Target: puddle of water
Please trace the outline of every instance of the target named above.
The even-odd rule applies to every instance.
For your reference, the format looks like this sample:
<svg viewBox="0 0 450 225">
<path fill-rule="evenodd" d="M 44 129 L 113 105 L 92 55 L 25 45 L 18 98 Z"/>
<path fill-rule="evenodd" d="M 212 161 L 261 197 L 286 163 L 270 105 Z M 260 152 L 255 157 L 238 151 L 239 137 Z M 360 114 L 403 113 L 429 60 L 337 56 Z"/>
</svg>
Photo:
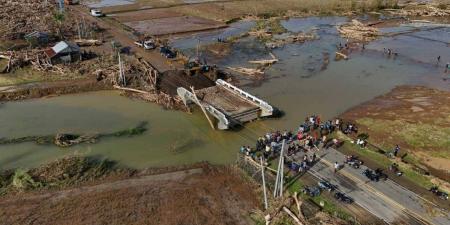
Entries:
<svg viewBox="0 0 450 225">
<path fill-rule="evenodd" d="M 150 130 L 142 135 L 130 138 L 102 139 L 98 144 L 84 144 L 65 149 L 60 149 L 54 146 L 39 146 L 32 143 L 0 146 L 0 168 L 9 168 L 21 166 L 30 167 L 52 160 L 63 155 L 79 154 L 84 155 L 101 155 L 135 168 L 186 164 L 205 160 L 215 163 L 228 163 L 234 161 L 240 145 L 253 145 L 256 137 L 272 129 L 295 128 L 300 121 L 310 114 L 319 114 L 325 119 L 338 115 L 349 108 L 387 92 L 396 85 L 411 84 L 426 85 L 443 89 L 449 89 L 449 83 L 442 81 L 442 70 L 429 63 L 417 63 L 416 59 L 424 61 L 437 54 L 442 54 L 443 59 L 448 57 L 448 49 L 437 43 L 407 36 L 384 38 L 368 45 L 365 52 L 354 52 L 348 61 L 334 61 L 335 45 L 343 40 L 331 31 L 334 27 L 314 23 L 306 25 L 298 21 L 300 28 L 290 27 L 299 30 L 314 26 L 319 27 L 320 39 L 302 44 L 289 44 L 272 52 L 281 60 L 266 71 L 267 81 L 251 86 L 249 81 L 243 81 L 244 89 L 264 99 L 285 112 L 285 116 L 279 119 L 268 119 L 246 124 L 245 128 L 239 131 L 212 131 L 200 110 L 196 109 L 194 114 L 170 111 L 166 111 L 155 105 L 131 100 L 120 96 L 115 92 L 97 92 L 18 102 L 11 102 L 0 105 L 0 137 L 17 137 L 34 134 L 49 134 L 57 132 L 110 132 L 134 126 L 141 121 L 148 121 Z M 230 65 L 246 66 L 249 59 L 268 58 L 268 53 L 262 44 L 250 38 L 245 38 L 233 45 L 230 55 L 220 59 L 212 59 L 225 66 Z M 392 46 L 401 53 L 396 59 L 386 57 L 382 52 L 382 48 Z M 189 38 L 179 42 L 180 46 L 185 46 L 187 50 L 194 48 Z M 326 69 L 322 69 L 325 53 L 331 56 Z M 424 54 L 418 58 L 410 59 L 414 56 Z"/>
<path fill-rule="evenodd" d="M 82 3 L 89 7 L 96 8 L 106 7 L 115 6 L 125 5 L 132 4 L 136 2 L 136 0 L 86 0 Z"/>
</svg>

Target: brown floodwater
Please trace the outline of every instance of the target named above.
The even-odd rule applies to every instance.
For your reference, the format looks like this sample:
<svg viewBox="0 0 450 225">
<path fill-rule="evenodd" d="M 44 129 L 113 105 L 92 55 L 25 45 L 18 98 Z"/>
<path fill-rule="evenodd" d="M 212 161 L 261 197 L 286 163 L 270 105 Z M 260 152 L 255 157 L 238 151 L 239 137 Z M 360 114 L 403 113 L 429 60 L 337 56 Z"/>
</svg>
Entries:
<svg viewBox="0 0 450 225">
<path fill-rule="evenodd" d="M 200 110 L 196 109 L 193 114 L 165 110 L 156 105 L 126 98 L 113 91 L 94 92 L 17 102 L 10 102 L 0 105 L 0 137 L 10 138 L 31 135 L 42 135 L 60 132 L 85 133 L 106 133 L 133 127 L 141 121 L 148 121 L 148 131 L 140 136 L 102 139 L 96 144 L 82 144 L 68 148 L 61 148 L 28 143 L 5 145 L 0 145 L 0 168 L 32 167 L 66 155 L 84 155 L 106 157 L 135 168 L 186 164 L 201 161 L 208 161 L 219 164 L 234 162 L 240 145 L 253 145 L 256 138 L 269 130 L 278 129 L 295 129 L 304 118 L 311 114 L 318 114 L 325 118 L 331 118 L 354 106 L 387 92 L 397 85 L 423 85 L 446 90 L 450 88 L 450 81 L 442 80 L 450 75 L 444 73 L 444 63 L 450 60 L 450 49 L 443 34 L 449 34 L 449 27 L 405 36 L 386 37 L 368 44 L 364 51 L 356 50 L 351 54 L 349 60 L 334 61 L 334 54 L 337 43 L 344 41 L 337 34 L 334 25 L 348 20 L 341 17 L 312 18 L 294 19 L 282 22 L 286 28 L 296 32 L 314 29 L 320 37 L 319 40 L 298 44 L 290 44 L 272 51 L 281 61 L 266 71 L 266 79 L 260 82 L 241 76 L 240 83 L 244 89 L 264 99 L 284 112 L 284 116 L 277 119 L 264 119 L 247 124 L 244 129 L 229 131 L 212 131 Z M 211 62 L 223 66 L 249 66 L 246 61 L 269 57 L 267 50 L 257 41 L 251 38 L 244 38 L 233 45 L 229 55 L 218 58 L 202 53 Z M 173 43 L 185 52 L 195 51 L 196 39 L 200 38 L 213 42 L 222 34 L 215 32 L 177 39 Z M 223 31 L 235 34 L 248 29 L 249 25 L 241 24 L 234 28 Z M 383 47 L 393 48 L 400 54 L 396 57 L 389 57 L 383 54 Z M 441 54 L 441 63 L 437 65 L 434 59 Z"/>
</svg>

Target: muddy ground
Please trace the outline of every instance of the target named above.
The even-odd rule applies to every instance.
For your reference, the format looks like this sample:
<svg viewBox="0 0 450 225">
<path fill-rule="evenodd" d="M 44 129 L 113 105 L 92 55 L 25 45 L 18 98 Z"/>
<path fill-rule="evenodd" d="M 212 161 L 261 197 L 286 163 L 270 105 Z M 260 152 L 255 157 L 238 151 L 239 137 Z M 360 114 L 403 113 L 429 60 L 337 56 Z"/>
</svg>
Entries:
<svg viewBox="0 0 450 225">
<path fill-rule="evenodd" d="M 58 189 L 21 192 L 0 197 L 0 224 L 144 224 L 175 224 L 252 224 L 249 214 L 252 209 L 256 209 L 260 207 L 259 199 L 255 192 L 256 188 L 252 183 L 245 179 L 239 171 L 232 167 L 214 167 L 207 165 L 203 165 L 186 169 L 160 174 L 153 174 L 148 171 L 135 171 L 131 173 L 118 172 L 110 174 L 96 182 L 92 181 L 80 186 Z"/>
<path fill-rule="evenodd" d="M 44 82 L 27 84 L 12 86 L 0 87 L 0 102 L 5 101 L 12 101 L 43 97 L 48 96 L 56 96 L 65 94 L 69 94 L 92 91 L 104 90 L 108 90 L 112 89 L 111 84 L 105 81 L 98 81 L 95 79 L 82 79 L 80 80 L 70 80 L 50 82 Z"/>
<path fill-rule="evenodd" d="M 419 163 L 436 170 L 434 175 L 438 176 L 445 180 L 449 181 L 450 161 L 450 144 L 449 140 L 450 134 L 450 92 L 416 86 L 401 86 L 395 88 L 390 92 L 349 110 L 342 115 L 342 119 L 356 121 L 361 133 L 369 133 L 369 142 L 388 150 L 392 150 L 397 143 L 401 148 L 399 155 L 408 154 Z"/>
</svg>

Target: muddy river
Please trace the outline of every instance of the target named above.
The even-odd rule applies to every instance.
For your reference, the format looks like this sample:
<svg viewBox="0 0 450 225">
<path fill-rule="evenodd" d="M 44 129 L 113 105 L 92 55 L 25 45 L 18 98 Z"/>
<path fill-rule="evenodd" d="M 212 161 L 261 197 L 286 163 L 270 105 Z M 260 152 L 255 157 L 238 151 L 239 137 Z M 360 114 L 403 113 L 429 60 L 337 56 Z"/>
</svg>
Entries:
<svg viewBox="0 0 450 225">
<path fill-rule="evenodd" d="M 444 62 L 450 61 L 450 28 L 446 27 L 432 30 L 421 29 L 413 33 L 382 38 L 367 45 L 365 51 L 355 50 L 347 61 L 333 61 L 337 43 L 345 41 L 338 36 L 334 25 L 348 20 L 341 17 L 314 18 L 284 20 L 282 25 L 292 32 L 315 30 L 320 39 L 300 44 L 290 44 L 272 51 L 281 61 L 266 71 L 266 80 L 256 81 L 242 76 L 240 83 L 244 89 L 264 99 L 284 112 L 284 117 L 277 119 L 266 119 L 247 124 L 243 129 L 232 131 L 212 131 L 198 108 L 193 114 L 164 110 L 159 106 L 125 98 L 112 91 L 87 93 L 50 98 L 7 103 L 0 105 L 0 137 L 18 137 L 32 135 L 52 134 L 57 132 L 96 133 L 111 132 L 133 127 L 143 120 L 148 122 L 148 131 L 140 136 L 102 139 L 96 144 L 83 144 L 68 148 L 45 146 L 28 143 L 0 146 L 0 168 L 31 167 L 67 155 L 85 155 L 107 157 L 128 166 L 139 168 L 153 166 L 179 165 L 201 161 L 209 161 L 213 163 L 229 163 L 235 161 L 239 146 L 246 144 L 253 145 L 255 138 L 268 130 L 289 128 L 294 129 L 308 114 L 319 114 L 324 118 L 330 118 L 352 107 L 388 91 L 396 85 L 411 84 L 425 85 L 441 89 L 449 89 L 450 82 L 442 79 L 450 75 L 444 73 Z M 206 52 L 202 52 L 209 62 L 224 66 L 247 66 L 246 61 L 270 57 L 262 44 L 251 38 L 243 38 L 232 46 L 229 54 L 224 57 L 216 57 Z M 220 36 L 235 35 L 251 28 L 255 23 L 240 22 L 222 31 L 198 34 L 173 40 L 173 45 L 186 52 L 194 52 L 199 38 L 203 44 L 214 42 Z M 396 57 L 387 57 L 383 52 L 383 48 L 392 48 L 400 54 Z M 399 32 L 410 28 L 394 27 L 384 32 Z M 436 60 L 437 55 L 441 55 L 441 63 L 437 65 Z"/>
</svg>

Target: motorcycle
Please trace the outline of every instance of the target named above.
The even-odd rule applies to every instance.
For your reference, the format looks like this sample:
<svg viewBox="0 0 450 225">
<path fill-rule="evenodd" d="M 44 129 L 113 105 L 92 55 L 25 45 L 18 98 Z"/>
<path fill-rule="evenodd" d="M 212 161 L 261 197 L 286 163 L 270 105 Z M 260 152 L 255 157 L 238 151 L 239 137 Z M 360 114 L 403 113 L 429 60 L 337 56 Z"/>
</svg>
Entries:
<svg viewBox="0 0 450 225">
<path fill-rule="evenodd" d="M 312 197 L 319 196 L 320 194 L 320 188 L 316 187 L 313 187 L 305 186 L 302 190 L 303 193 L 308 195 Z"/>
<path fill-rule="evenodd" d="M 448 200 L 448 194 L 444 192 L 439 190 L 437 186 L 432 186 L 434 187 L 431 187 L 429 191 L 430 191 L 434 194 L 440 198 L 444 200 Z"/>
<path fill-rule="evenodd" d="M 346 164 L 356 169 L 360 168 L 361 165 L 363 165 L 363 161 L 359 160 L 356 156 L 350 155 L 352 156 L 348 156 L 344 162 Z"/>
<path fill-rule="evenodd" d="M 336 186 L 327 181 L 319 181 L 318 183 L 318 187 L 322 190 L 328 190 L 326 191 L 331 192 L 335 190 L 336 188 Z"/>
<path fill-rule="evenodd" d="M 336 199 L 342 202 L 349 204 L 353 203 L 355 201 L 352 198 L 341 192 L 336 192 L 334 195 L 335 199 Z"/>
</svg>

